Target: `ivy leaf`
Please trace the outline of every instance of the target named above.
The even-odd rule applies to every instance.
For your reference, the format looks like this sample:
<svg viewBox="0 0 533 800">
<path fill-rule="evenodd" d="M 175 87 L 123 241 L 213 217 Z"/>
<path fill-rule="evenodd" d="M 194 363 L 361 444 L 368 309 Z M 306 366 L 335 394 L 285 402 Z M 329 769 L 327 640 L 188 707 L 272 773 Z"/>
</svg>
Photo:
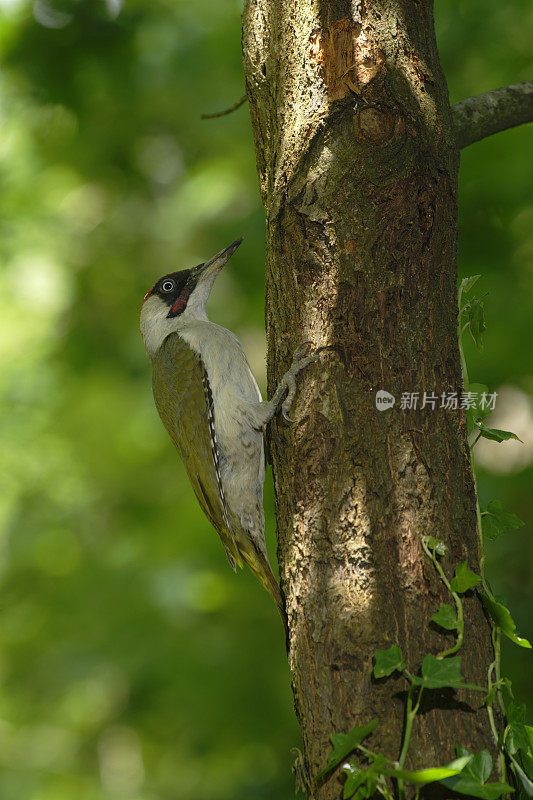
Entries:
<svg viewBox="0 0 533 800">
<path fill-rule="evenodd" d="M 504 706 L 508 705 L 512 702 L 514 702 L 514 695 L 512 689 L 512 681 L 508 678 L 504 678 L 502 681 L 501 688 L 502 698 L 504 702 Z"/>
<path fill-rule="evenodd" d="M 459 775 L 445 779 L 440 782 L 453 791 L 472 797 L 480 798 L 483 800 L 496 800 L 504 794 L 510 792 L 514 792 L 514 789 L 506 783 L 496 782 L 481 784 L 470 778 L 459 773 Z"/>
<path fill-rule="evenodd" d="M 516 633 L 516 625 L 509 611 L 503 603 L 497 601 L 483 592 L 479 592 L 484 605 L 494 622 L 511 641 L 520 646 L 526 648 L 531 649 L 531 645 L 529 641 Z"/>
<path fill-rule="evenodd" d="M 429 549 L 434 551 L 437 555 L 444 556 L 447 551 L 447 547 L 445 543 L 431 536 L 428 536 L 424 538 Z"/>
<path fill-rule="evenodd" d="M 483 301 L 477 298 L 472 298 L 467 309 L 469 328 L 471 335 L 478 350 L 483 351 L 483 338 L 486 328 L 484 314 L 484 305 Z"/>
<path fill-rule="evenodd" d="M 527 736 L 524 725 L 517 724 L 519 725 L 510 725 L 505 738 L 506 748 L 510 755 L 516 755 L 520 750 L 527 754 L 528 748 L 528 743 Z"/>
<path fill-rule="evenodd" d="M 491 775 L 493 766 L 492 757 L 488 751 L 484 750 L 474 756 L 465 767 L 464 771 L 471 775 L 475 779 L 481 783 L 485 783 Z"/>
<path fill-rule="evenodd" d="M 343 769 L 347 776 L 343 790 L 343 796 L 344 800 L 354 797 L 356 800 L 360 800 L 371 797 L 375 794 L 377 783 L 380 777 L 384 772 L 386 764 L 386 758 L 381 754 L 377 754 L 372 764 L 367 768 L 361 769 L 357 763 L 353 761 L 343 765 Z"/>
<path fill-rule="evenodd" d="M 467 414 L 470 423 L 477 419 L 483 419 L 491 414 L 493 409 L 489 406 L 490 404 L 486 402 L 490 391 L 485 384 L 471 383 L 469 386 L 469 392 L 473 393 L 476 397 L 476 401 L 472 408 L 467 410 Z"/>
<path fill-rule="evenodd" d="M 394 645 L 385 650 L 377 650 L 374 655 L 375 663 L 373 671 L 374 677 L 379 678 L 387 677 L 396 670 L 400 671 L 406 669 L 401 650 L 398 646 Z"/>
<path fill-rule="evenodd" d="M 442 780 L 447 777 L 451 777 L 458 774 L 471 759 L 472 755 L 467 755 L 453 761 L 446 765 L 439 767 L 413 771 L 398 769 L 388 769 L 384 771 L 387 776 L 406 781 L 419 786 L 423 786 L 429 783 Z"/>
<path fill-rule="evenodd" d="M 520 724 L 525 725 L 526 712 L 526 708 L 525 704 L 518 704 L 513 701 L 511 701 L 508 706 L 506 715 L 507 719 L 510 724 Z"/>
<path fill-rule="evenodd" d="M 343 770 L 346 774 L 346 780 L 343 789 L 343 796 L 344 800 L 347 798 L 352 798 L 359 788 L 364 784 L 366 779 L 365 770 L 361 770 L 355 762 L 351 761 L 343 765 Z"/>
<path fill-rule="evenodd" d="M 451 591 L 457 593 L 463 593 L 472 588 L 481 581 L 480 577 L 468 568 L 466 560 L 465 561 L 457 565 L 455 570 L 455 574 L 450 583 Z"/>
<path fill-rule="evenodd" d="M 532 752 L 533 752 L 533 726 L 527 725 L 525 725 L 526 733 L 528 735 L 529 745 Z"/>
<path fill-rule="evenodd" d="M 496 782 L 486 783 L 492 771 L 492 759 L 488 751 L 483 751 L 470 758 L 459 774 L 439 781 L 448 788 L 459 793 L 486 800 L 497 800 L 502 794 L 515 790 L 507 784 Z M 458 749 L 465 755 L 469 752 L 464 749 Z"/>
<path fill-rule="evenodd" d="M 457 618 L 454 610 L 449 604 L 441 603 L 438 611 L 431 616 L 431 620 L 441 627 L 447 630 L 452 630 L 457 629 Z"/>
<path fill-rule="evenodd" d="M 414 684 L 428 689 L 447 688 L 467 688 L 475 690 L 485 691 L 482 687 L 472 684 L 465 683 L 461 671 L 461 656 L 456 656 L 443 659 L 439 659 L 429 653 L 423 660 L 421 670 L 423 676 L 413 676 L 411 679 Z"/>
<path fill-rule="evenodd" d="M 533 796 L 533 782 L 528 775 L 522 768 L 514 757 L 510 755 L 510 766 L 522 788 L 523 792 L 527 797 L 532 798 Z"/>
<path fill-rule="evenodd" d="M 374 731 L 378 723 L 378 718 L 374 718 L 364 727 L 355 726 L 346 734 L 342 734 L 336 733 L 331 735 L 330 740 L 333 746 L 333 751 L 329 754 L 326 765 L 316 776 L 315 780 L 321 778 L 340 763 L 344 759 L 368 736 Z"/>
<path fill-rule="evenodd" d="M 497 500 L 491 500 L 486 507 L 482 507 L 482 527 L 483 535 L 489 540 L 494 541 L 499 535 L 504 533 L 509 530 L 515 530 L 524 526 L 524 521 L 512 512 L 505 510 L 501 502 Z"/>
<path fill-rule="evenodd" d="M 500 680 L 492 685 L 487 695 L 483 700 L 483 705 L 492 706 L 497 693 L 499 689 L 503 692 L 506 688 L 510 688 L 511 684 L 509 679 L 505 678 Z"/>
<path fill-rule="evenodd" d="M 508 728 L 505 740 L 506 748 L 510 755 L 516 755 L 519 750 L 527 755 L 530 750 L 530 745 L 529 738 L 525 723 L 526 711 L 526 706 L 523 704 L 517 704 L 513 701 L 507 706 L 507 716 Z"/>
<path fill-rule="evenodd" d="M 522 442 L 522 440 L 515 434 L 511 432 L 499 429 L 486 427 L 480 420 L 476 420 L 475 424 L 481 433 L 481 437 L 494 441 L 501 442 L 512 439 Z"/>
<path fill-rule="evenodd" d="M 459 287 L 459 293 L 464 294 L 468 292 L 474 285 L 481 276 L 482 275 L 476 275 L 467 277 L 461 280 Z"/>
</svg>

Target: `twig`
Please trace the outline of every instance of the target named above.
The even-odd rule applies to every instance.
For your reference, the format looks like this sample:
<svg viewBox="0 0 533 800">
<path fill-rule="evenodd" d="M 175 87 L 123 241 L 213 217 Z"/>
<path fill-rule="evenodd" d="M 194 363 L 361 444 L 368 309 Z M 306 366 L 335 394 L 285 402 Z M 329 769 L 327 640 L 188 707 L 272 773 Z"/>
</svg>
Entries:
<svg viewBox="0 0 533 800">
<path fill-rule="evenodd" d="M 498 89 L 474 96 L 459 102 L 452 106 L 452 110 L 457 144 L 460 149 L 496 133 L 529 122 L 533 122 L 533 82 L 523 82 Z"/>
<path fill-rule="evenodd" d="M 247 96 L 245 93 L 239 100 L 230 107 L 222 111 L 214 113 L 206 114 L 201 114 L 201 119 L 212 119 L 221 117 L 230 114 L 236 110 L 247 101 Z"/>
</svg>

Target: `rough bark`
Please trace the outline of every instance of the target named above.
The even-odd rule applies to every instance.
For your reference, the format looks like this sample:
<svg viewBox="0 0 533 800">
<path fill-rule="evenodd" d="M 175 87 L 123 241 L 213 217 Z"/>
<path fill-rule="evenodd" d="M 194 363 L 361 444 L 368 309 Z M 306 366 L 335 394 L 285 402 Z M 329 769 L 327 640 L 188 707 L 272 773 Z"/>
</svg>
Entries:
<svg viewBox="0 0 533 800">
<path fill-rule="evenodd" d="M 405 681 L 400 676 L 377 682 L 371 678 L 373 651 L 399 643 L 413 671 L 427 652 L 437 653 L 454 640 L 427 623 L 441 600 L 450 601 L 420 546 L 425 533 L 443 539 L 449 546 L 445 569 L 466 558 L 474 570 L 478 561 L 475 498 L 463 412 L 442 409 L 400 410 L 401 392 L 461 392 L 461 374 L 457 340 L 456 235 L 458 156 L 445 80 L 439 64 L 431 6 L 426 0 L 298 0 L 246 0 L 243 18 L 244 65 L 267 228 L 267 332 L 271 387 L 290 363 L 293 350 L 303 339 L 334 348 L 302 383 L 293 408 L 294 425 L 274 424 L 271 443 L 275 485 L 280 569 L 289 622 L 289 656 L 297 714 L 302 728 L 305 769 L 309 779 L 325 764 L 331 732 L 343 732 L 378 715 L 381 724 L 368 745 L 397 759 L 403 727 Z M 456 743 L 476 751 L 492 745 L 487 716 L 472 691 L 430 693 L 414 727 L 409 766 L 441 765 L 454 756 Z M 462 669 L 468 681 L 484 684 L 492 653 L 489 628 L 477 599 L 465 600 L 466 627 Z M 319 800 L 341 797 L 338 772 L 308 793 Z M 381 388 L 393 393 L 398 401 L 392 410 L 376 411 L 375 394 Z"/>
</svg>

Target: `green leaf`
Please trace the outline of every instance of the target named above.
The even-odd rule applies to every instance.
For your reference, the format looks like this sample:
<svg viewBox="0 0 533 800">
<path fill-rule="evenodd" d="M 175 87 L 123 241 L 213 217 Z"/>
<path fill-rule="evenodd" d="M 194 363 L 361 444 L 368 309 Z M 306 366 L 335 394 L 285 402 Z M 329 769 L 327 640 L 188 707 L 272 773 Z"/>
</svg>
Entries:
<svg viewBox="0 0 533 800">
<path fill-rule="evenodd" d="M 475 276 L 466 277 L 461 280 L 459 287 L 459 294 L 460 296 L 468 292 L 474 285 L 481 276 L 482 275 L 473 275 Z"/>
<path fill-rule="evenodd" d="M 492 758 L 489 752 L 484 750 L 479 753 L 474 755 L 470 762 L 465 766 L 464 770 L 482 783 L 485 783 L 491 775 L 493 766 Z"/>
<path fill-rule="evenodd" d="M 482 592 L 479 592 L 482 601 L 494 622 L 511 641 L 520 646 L 526 648 L 531 649 L 531 645 L 529 641 L 516 633 L 516 625 L 508 609 L 501 602 L 497 602 L 495 599 Z"/>
<path fill-rule="evenodd" d="M 401 672 L 405 667 L 401 650 L 398 646 L 394 645 L 385 650 L 377 650 L 374 655 L 375 663 L 373 671 L 374 677 L 379 678 L 387 677 L 397 670 Z"/>
<path fill-rule="evenodd" d="M 505 707 L 514 701 L 514 695 L 512 689 L 512 681 L 508 678 L 502 679 L 501 692 L 503 701 Z"/>
<path fill-rule="evenodd" d="M 517 780 L 526 796 L 532 799 L 533 795 L 533 782 L 528 775 L 522 768 L 514 757 L 510 756 L 511 765 L 510 766 L 515 775 Z"/>
<path fill-rule="evenodd" d="M 498 690 L 501 685 L 502 681 L 497 681 L 499 682 L 493 684 L 485 698 L 483 700 L 483 704 L 490 707 L 493 703 L 496 696 Z"/>
<path fill-rule="evenodd" d="M 461 772 L 458 775 L 439 781 L 448 788 L 456 792 L 485 800 L 496 800 L 504 794 L 510 792 L 514 792 L 514 789 L 506 783 L 494 782 L 482 784 L 467 776 L 463 776 Z"/>
<path fill-rule="evenodd" d="M 456 656 L 443 659 L 439 659 L 429 653 L 423 660 L 421 669 L 422 677 L 412 676 L 412 682 L 416 685 L 429 689 L 446 688 L 467 688 L 481 691 L 485 691 L 483 688 L 473 684 L 466 684 L 461 673 L 461 656 Z"/>
<path fill-rule="evenodd" d="M 326 765 L 315 777 L 316 780 L 322 777 L 335 767 L 345 758 L 368 736 L 374 731 L 378 724 L 378 718 L 374 718 L 364 727 L 355 726 L 346 734 L 342 734 L 336 733 L 331 735 L 330 740 L 333 746 L 333 751 L 329 754 Z"/>
<path fill-rule="evenodd" d="M 511 432 L 499 429 L 486 427 L 480 420 L 476 420 L 475 424 L 481 433 L 481 437 L 494 441 L 501 442 L 512 439 L 522 442 L 522 440 L 515 434 Z"/>
<path fill-rule="evenodd" d="M 467 414 L 473 423 L 473 419 L 482 419 L 490 415 L 493 409 L 489 407 L 487 401 L 489 393 L 489 389 L 485 384 L 471 383 L 469 386 L 469 392 L 474 393 L 477 397 L 474 406 L 467 410 Z"/>
<path fill-rule="evenodd" d="M 466 560 L 465 561 L 457 565 L 455 570 L 455 574 L 450 583 L 451 591 L 457 593 L 463 593 L 472 588 L 480 582 L 481 578 L 468 568 Z"/>
<path fill-rule="evenodd" d="M 446 765 L 439 767 L 413 771 L 398 769 L 387 769 L 384 771 L 387 776 L 406 781 L 419 786 L 422 786 L 435 781 L 440 781 L 447 777 L 451 777 L 459 773 L 465 765 L 471 760 L 472 756 L 467 755 L 453 761 Z"/>
<path fill-rule="evenodd" d="M 507 784 L 495 782 L 486 783 L 492 771 L 492 759 L 487 750 L 471 756 L 459 774 L 439 781 L 448 788 L 459 793 L 486 800 L 495 800 L 503 794 L 515 790 Z M 469 754 L 466 749 L 458 748 L 458 751 L 464 754 Z"/>
<path fill-rule="evenodd" d="M 346 778 L 343 789 L 343 796 L 344 800 L 353 796 L 361 785 L 365 783 L 365 771 L 360 769 L 356 762 L 348 762 L 341 767 L 346 774 Z"/>
<path fill-rule="evenodd" d="M 526 712 L 526 704 L 518 704 L 513 701 L 508 705 L 506 717 L 510 724 L 525 724 Z"/>
<path fill-rule="evenodd" d="M 533 753 L 533 726 L 528 725 L 524 725 L 529 742 L 529 747 L 531 752 Z"/>
<path fill-rule="evenodd" d="M 472 781 L 466 778 L 461 779 L 459 775 L 455 778 L 446 779 L 448 781 L 445 785 L 457 792 L 470 796 L 481 798 L 484 800 L 495 800 L 505 794 L 514 792 L 516 790 L 505 782 L 492 782 L 482 785 L 476 784 Z"/>
<path fill-rule="evenodd" d="M 384 772 L 386 764 L 386 758 L 381 754 L 377 754 L 373 762 L 368 768 L 362 769 L 356 762 L 352 761 L 343 765 L 343 769 L 347 776 L 343 789 L 343 796 L 344 800 L 354 797 L 358 800 L 364 798 L 369 798 L 373 796 L 376 790 L 377 783 L 380 777 Z"/>
<path fill-rule="evenodd" d="M 527 754 L 529 746 L 527 735 L 524 724 L 518 724 L 516 725 L 509 725 L 505 739 L 506 749 L 510 755 L 516 755 L 520 750 Z"/>
<path fill-rule="evenodd" d="M 482 527 L 483 535 L 488 539 L 493 541 L 500 535 L 509 530 L 515 530 L 524 526 L 524 523 L 515 513 L 505 510 L 501 502 L 497 500 L 493 500 L 488 503 L 487 507 L 481 507 L 482 515 Z"/>
<path fill-rule="evenodd" d="M 470 302 L 467 311 L 470 332 L 477 348 L 481 351 L 483 350 L 483 337 L 486 330 L 484 315 L 484 304 L 482 300 L 474 298 Z"/>
<path fill-rule="evenodd" d="M 513 701 L 507 706 L 507 731 L 505 739 L 505 745 L 507 750 L 510 755 L 515 755 L 520 751 L 527 755 L 531 752 L 528 732 L 525 725 L 526 707 L 524 704 L 517 704 Z"/>
<path fill-rule="evenodd" d="M 441 556 L 445 555 L 447 551 L 447 547 L 445 543 L 431 536 L 428 536 L 424 538 L 428 548 L 436 553 Z"/>
<path fill-rule="evenodd" d="M 447 630 L 452 630 L 457 629 L 457 620 L 455 611 L 449 604 L 441 603 L 438 611 L 431 616 L 431 620 L 441 627 Z"/>
</svg>

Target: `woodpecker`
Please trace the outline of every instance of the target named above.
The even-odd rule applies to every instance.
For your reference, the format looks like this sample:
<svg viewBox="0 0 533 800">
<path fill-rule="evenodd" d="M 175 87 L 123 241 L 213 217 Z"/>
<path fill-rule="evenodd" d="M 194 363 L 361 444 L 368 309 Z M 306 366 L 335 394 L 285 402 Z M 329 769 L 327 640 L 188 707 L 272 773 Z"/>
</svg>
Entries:
<svg viewBox="0 0 533 800">
<path fill-rule="evenodd" d="M 280 589 L 269 564 L 264 532 L 263 489 L 265 466 L 263 433 L 266 426 L 281 406 L 284 417 L 290 422 L 288 412 L 296 389 L 295 378 L 298 372 L 317 359 L 317 351 L 309 353 L 309 342 L 303 343 L 296 351 L 290 368 L 283 377 L 272 399 L 264 401 L 239 340 L 233 333 L 207 319 L 206 304 L 215 279 L 242 241 L 238 239 L 208 261 L 195 267 L 174 272 L 161 277 L 145 296 L 140 313 L 140 328 L 146 350 L 153 366 L 152 385 L 156 407 L 163 423 L 183 462 L 201 508 L 219 535 L 232 568 L 246 564 L 271 595 L 284 619 L 284 609 Z"/>
</svg>

